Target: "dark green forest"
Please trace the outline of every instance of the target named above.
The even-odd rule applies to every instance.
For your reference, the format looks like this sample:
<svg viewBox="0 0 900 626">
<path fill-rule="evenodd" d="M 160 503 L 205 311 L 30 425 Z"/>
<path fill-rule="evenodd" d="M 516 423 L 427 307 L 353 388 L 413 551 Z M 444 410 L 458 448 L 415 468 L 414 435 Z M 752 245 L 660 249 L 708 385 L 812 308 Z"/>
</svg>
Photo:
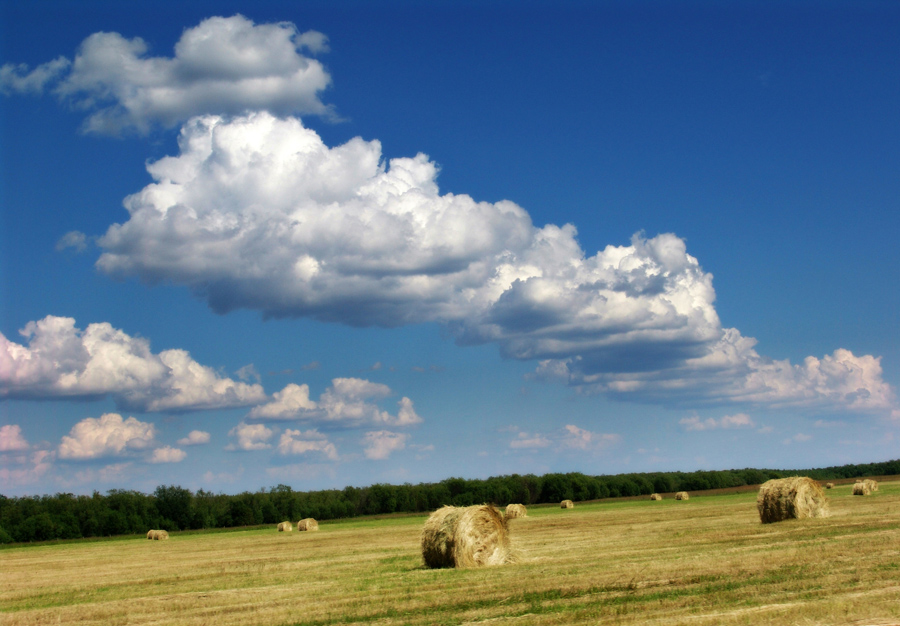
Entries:
<svg viewBox="0 0 900 626">
<path fill-rule="evenodd" d="M 0 496 L 0 543 L 27 542 L 146 533 L 147 529 L 156 528 L 172 531 L 250 526 L 311 517 L 322 520 L 402 512 L 427 512 L 447 504 L 463 506 L 488 502 L 501 506 L 511 503 L 534 504 L 559 502 L 564 499 L 580 501 L 665 493 L 758 485 L 772 478 L 802 475 L 821 480 L 875 476 L 900 475 L 900 459 L 887 462 L 800 470 L 745 469 L 714 471 L 637 473 L 608 476 L 590 476 L 579 473 L 552 473 L 541 476 L 516 474 L 482 479 L 449 478 L 440 482 L 401 485 L 377 484 L 362 488 L 347 487 L 342 490 L 296 491 L 286 485 L 232 495 L 161 485 L 152 494 L 115 489 L 103 494 L 95 491 L 91 496 L 60 493 L 53 495 L 17 497 Z"/>
</svg>

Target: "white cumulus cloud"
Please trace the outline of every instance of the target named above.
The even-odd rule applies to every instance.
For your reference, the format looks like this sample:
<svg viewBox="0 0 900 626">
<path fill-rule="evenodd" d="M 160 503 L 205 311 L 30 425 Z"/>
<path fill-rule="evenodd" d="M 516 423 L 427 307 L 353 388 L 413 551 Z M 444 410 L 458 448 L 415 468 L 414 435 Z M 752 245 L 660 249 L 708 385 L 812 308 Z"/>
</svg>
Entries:
<svg viewBox="0 0 900 626">
<path fill-rule="evenodd" d="M 131 416 L 124 420 L 121 415 L 114 413 L 107 413 L 98 418 L 87 418 L 77 423 L 70 431 L 69 435 L 63 436 L 58 449 L 59 458 L 70 460 L 84 460 L 123 455 L 129 451 L 149 448 L 154 442 L 155 428 L 152 423 L 142 422 Z"/>
<path fill-rule="evenodd" d="M 165 446 L 161 448 L 154 449 L 149 462 L 156 464 L 163 463 L 177 463 L 182 461 L 187 455 L 185 451 L 169 446 Z"/>
<path fill-rule="evenodd" d="M 279 439 L 278 450 L 282 455 L 295 455 L 304 454 L 310 452 L 317 452 L 322 454 L 331 460 L 338 460 L 338 454 L 335 446 L 329 441 L 325 435 L 314 429 L 305 431 L 286 429 Z"/>
<path fill-rule="evenodd" d="M 287 22 L 256 24 L 240 14 L 230 17 L 211 17 L 184 31 L 175 46 L 173 56 L 149 56 L 149 45 L 139 37 L 129 39 L 116 32 L 96 32 L 82 42 L 72 61 L 62 57 L 31 70 L 27 66 L 7 64 L 0 68 L 0 90 L 6 93 L 41 93 L 54 84 L 52 90 L 57 96 L 91 112 L 84 125 L 86 132 L 114 134 L 130 129 L 146 134 L 155 124 L 170 127 L 195 115 L 205 113 L 238 114 L 248 110 L 266 110 L 278 115 L 301 113 L 330 114 L 330 109 L 320 101 L 319 94 L 332 80 L 320 62 L 305 55 L 304 51 L 314 54 L 328 50 L 325 35 L 314 31 L 300 33 L 294 24 Z"/>
<path fill-rule="evenodd" d="M 366 433 L 363 440 L 365 445 L 364 454 L 368 459 L 375 460 L 385 460 L 394 452 L 404 449 L 409 438 L 409 435 L 404 433 L 397 433 L 385 430 L 380 430 Z"/>
<path fill-rule="evenodd" d="M 193 430 L 185 437 L 177 441 L 178 445 L 186 446 L 201 445 L 209 443 L 210 439 L 210 433 L 198 430 Z"/>
<path fill-rule="evenodd" d="M 271 445 L 267 443 L 274 435 L 275 431 L 261 424 L 248 424 L 241 422 L 229 431 L 228 435 L 237 438 L 235 442 L 226 447 L 226 450 L 241 450 L 246 451 L 259 450 L 271 448 Z"/>
<path fill-rule="evenodd" d="M 750 428 L 755 427 L 755 423 L 750 416 L 744 413 L 740 413 L 732 415 L 726 415 L 719 419 L 709 418 L 702 420 L 697 416 L 682 419 L 678 421 L 687 431 L 700 431 L 718 429 L 730 429 L 746 427 Z"/>
<path fill-rule="evenodd" d="M 0 427 L 0 452 L 7 452 L 28 450 L 30 446 L 21 433 L 21 426 L 14 424 L 10 424 Z"/>
<path fill-rule="evenodd" d="M 84 330 L 76 328 L 73 318 L 48 316 L 41 320 L 28 323 L 20 333 L 28 340 L 27 346 L 12 342 L 0 333 L 0 398 L 84 398 L 112 396 L 120 408 L 135 411 L 181 411 L 246 406 L 264 402 L 267 398 L 260 384 L 251 385 L 220 377 L 212 368 L 199 364 L 185 350 L 173 349 L 153 354 L 148 340 L 130 336 L 106 323 L 89 324 Z"/>
</svg>

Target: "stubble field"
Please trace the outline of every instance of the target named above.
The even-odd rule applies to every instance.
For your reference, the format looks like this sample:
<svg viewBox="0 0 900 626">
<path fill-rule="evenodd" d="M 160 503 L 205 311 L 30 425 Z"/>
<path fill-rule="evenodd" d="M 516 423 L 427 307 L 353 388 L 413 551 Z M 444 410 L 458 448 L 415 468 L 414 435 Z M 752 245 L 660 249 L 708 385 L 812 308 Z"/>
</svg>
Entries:
<svg viewBox="0 0 900 626">
<path fill-rule="evenodd" d="M 900 624 L 900 482 L 887 482 L 871 497 L 851 496 L 851 484 L 828 490 L 831 517 L 760 525 L 753 492 L 692 498 L 687 501 L 612 501 L 577 505 L 573 510 L 531 506 L 528 517 L 509 522 L 519 562 L 495 568 L 460 570 L 430 570 L 423 567 L 418 540 L 426 516 L 323 523 L 318 532 L 278 533 L 273 529 L 173 535 L 169 542 L 136 538 L 0 549 L 0 623 L 9 624 L 311 625 L 342 624 L 657 624 Z"/>
</svg>

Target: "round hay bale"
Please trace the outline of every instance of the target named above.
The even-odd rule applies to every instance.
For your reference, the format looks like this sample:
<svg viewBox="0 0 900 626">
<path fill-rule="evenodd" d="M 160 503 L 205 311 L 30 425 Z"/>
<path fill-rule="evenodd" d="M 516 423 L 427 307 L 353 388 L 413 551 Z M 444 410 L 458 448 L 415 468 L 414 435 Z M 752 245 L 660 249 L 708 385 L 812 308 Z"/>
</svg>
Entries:
<svg viewBox="0 0 900 626">
<path fill-rule="evenodd" d="M 147 534 L 147 539 L 150 540 L 154 539 L 155 530 L 149 530 Z"/>
<path fill-rule="evenodd" d="M 318 531 L 318 524 L 316 520 L 312 518 L 305 518 L 298 521 L 297 526 L 297 531 Z"/>
<path fill-rule="evenodd" d="M 825 484 L 825 488 L 827 489 L 831 489 L 834 487 L 834 483 L 833 482 L 829 482 Z"/>
<path fill-rule="evenodd" d="M 512 519 L 519 518 L 527 516 L 527 510 L 525 506 L 521 504 L 508 504 L 505 510 L 505 515 L 507 519 Z"/>
<path fill-rule="evenodd" d="M 422 555 L 426 566 L 432 568 L 490 566 L 507 563 L 513 560 L 506 518 L 492 505 L 477 505 L 466 507 L 445 506 L 432 513 L 426 521 L 421 537 Z"/>
<path fill-rule="evenodd" d="M 650 495 L 650 500 L 658 501 L 663 499 L 661 495 L 657 493 L 654 493 Z"/>
<path fill-rule="evenodd" d="M 871 494 L 871 485 L 864 481 L 854 483 L 852 491 L 852 495 L 867 496 Z"/>
<path fill-rule="evenodd" d="M 676 493 L 675 498 L 677 500 L 689 500 L 690 497 L 688 492 L 684 491 L 681 491 Z"/>
<path fill-rule="evenodd" d="M 169 539 L 168 531 L 162 530 L 150 530 L 147 534 L 147 539 L 152 540 L 165 540 Z"/>
<path fill-rule="evenodd" d="M 570 509 L 574 508 L 574 504 L 572 500 L 563 500 L 561 503 L 561 508 L 566 509 Z"/>
<path fill-rule="evenodd" d="M 791 477 L 780 479 L 772 479 L 761 485 L 757 499 L 758 512 L 762 523 L 769 523 L 792 519 L 823 517 L 827 516 L 827 500 L 823 490 L 819 483 L 807 477 Z"/>
<path fill-rule="evenodd" d="M 875 492 L 879 490 L 879 487 L 877 481 L 870 479 L 865 479 L 864 482 L 869 485 L 870 489 L 871 492 Z"/>
<path fill-rule="evenodd" d="M 277 527 L 278 532 L 292 532 L 293 527 L 290 521 L 285 521 L 278 524 Z"/>
</svg>

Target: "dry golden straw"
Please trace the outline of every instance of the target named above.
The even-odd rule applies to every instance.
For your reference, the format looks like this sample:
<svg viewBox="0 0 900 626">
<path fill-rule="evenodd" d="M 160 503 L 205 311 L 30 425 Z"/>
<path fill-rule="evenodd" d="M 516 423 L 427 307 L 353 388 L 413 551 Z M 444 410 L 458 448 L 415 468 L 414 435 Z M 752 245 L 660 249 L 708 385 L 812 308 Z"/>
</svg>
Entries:
<svg viewBox="0 0 900 626">
<path fill-rule="evenodd" d="M 163 530 L 150 530 L 147 534 L 147 540 L 165 540 L 169 539 L 168 531 Z"/>
<path fill-rule="evenodd" d="M 432 513 L 426 521 L 421 538 L 422 553 L 425 564 L 431 568 L 490 566 L 504 564 L 513 560 L 506 518 L 492 505 L 477 505 L 466 507 L 445 506 Z"/>
<path fill-rule="evenodd" d="M 831 489 L 834 487 L 834 483 L 833 482 L 829 482 L 825 484 L 825 488 L 827 489 Z"/>
<path fill-rule="evenodd" d="M 864 481 L 854 483 L 852 491 L 852 495 L 866 496 L 870 495 L 872 491 L 871 486 L 868 482 Z"/>
<path fill-rule="evenodd" d="M 676 492 L 675 499 L 678 500 L 688 500 L 690 497 L 687 491 Z"/>
<path fill-rule="evenodd" d="M 565 509 L 569 509 L 574 508 L 574 503 L 570 500 L 563 500 L 561 503 L 561 508 Z"/>
<path fill-rule="evenodd" d="M 865 479 L 863 482 L 869 485 L 871 492 L 875 492 L 879 489 L 877 481 L 870 479 Z"/>
<path fill-rule="evenodd" d="M 293 528 L 292 524 L 288 521 L 284 521 L 277 525 L 277 530 L 280 532 L 292 532 Z"/>
<path fill-rule="evenodd" d="M 653 493 L 650 497 L 650 500 L 661 500 L 663 499 L 661 495 L 657 493 Z"/>
<path fill-rule="evenodd" d="M 508 504 L 505 510 L 505 514 L 506 518 L 511 519 L 525 517 L 527 516 L 527 510 L 525 506 L 521 504 Z"/>
<path fill-rule="evenodd" d="M 312 518 L 305 518 L 298 521 L 297 526 L 297 531 L 318 531 L 318 524 L 316 520 Z"/>
<path fill-rule="evenodd" d="M 772 479 L 761 485 L 757 498 L 757 505 L 760 517 L 761 523 L 769 523 L 792 519 L 823 517 L 827 516 L 827 500 L 823 490 L 819 483 L 807 477 L 790 477 L 781 479 Z"/>
</svg>

